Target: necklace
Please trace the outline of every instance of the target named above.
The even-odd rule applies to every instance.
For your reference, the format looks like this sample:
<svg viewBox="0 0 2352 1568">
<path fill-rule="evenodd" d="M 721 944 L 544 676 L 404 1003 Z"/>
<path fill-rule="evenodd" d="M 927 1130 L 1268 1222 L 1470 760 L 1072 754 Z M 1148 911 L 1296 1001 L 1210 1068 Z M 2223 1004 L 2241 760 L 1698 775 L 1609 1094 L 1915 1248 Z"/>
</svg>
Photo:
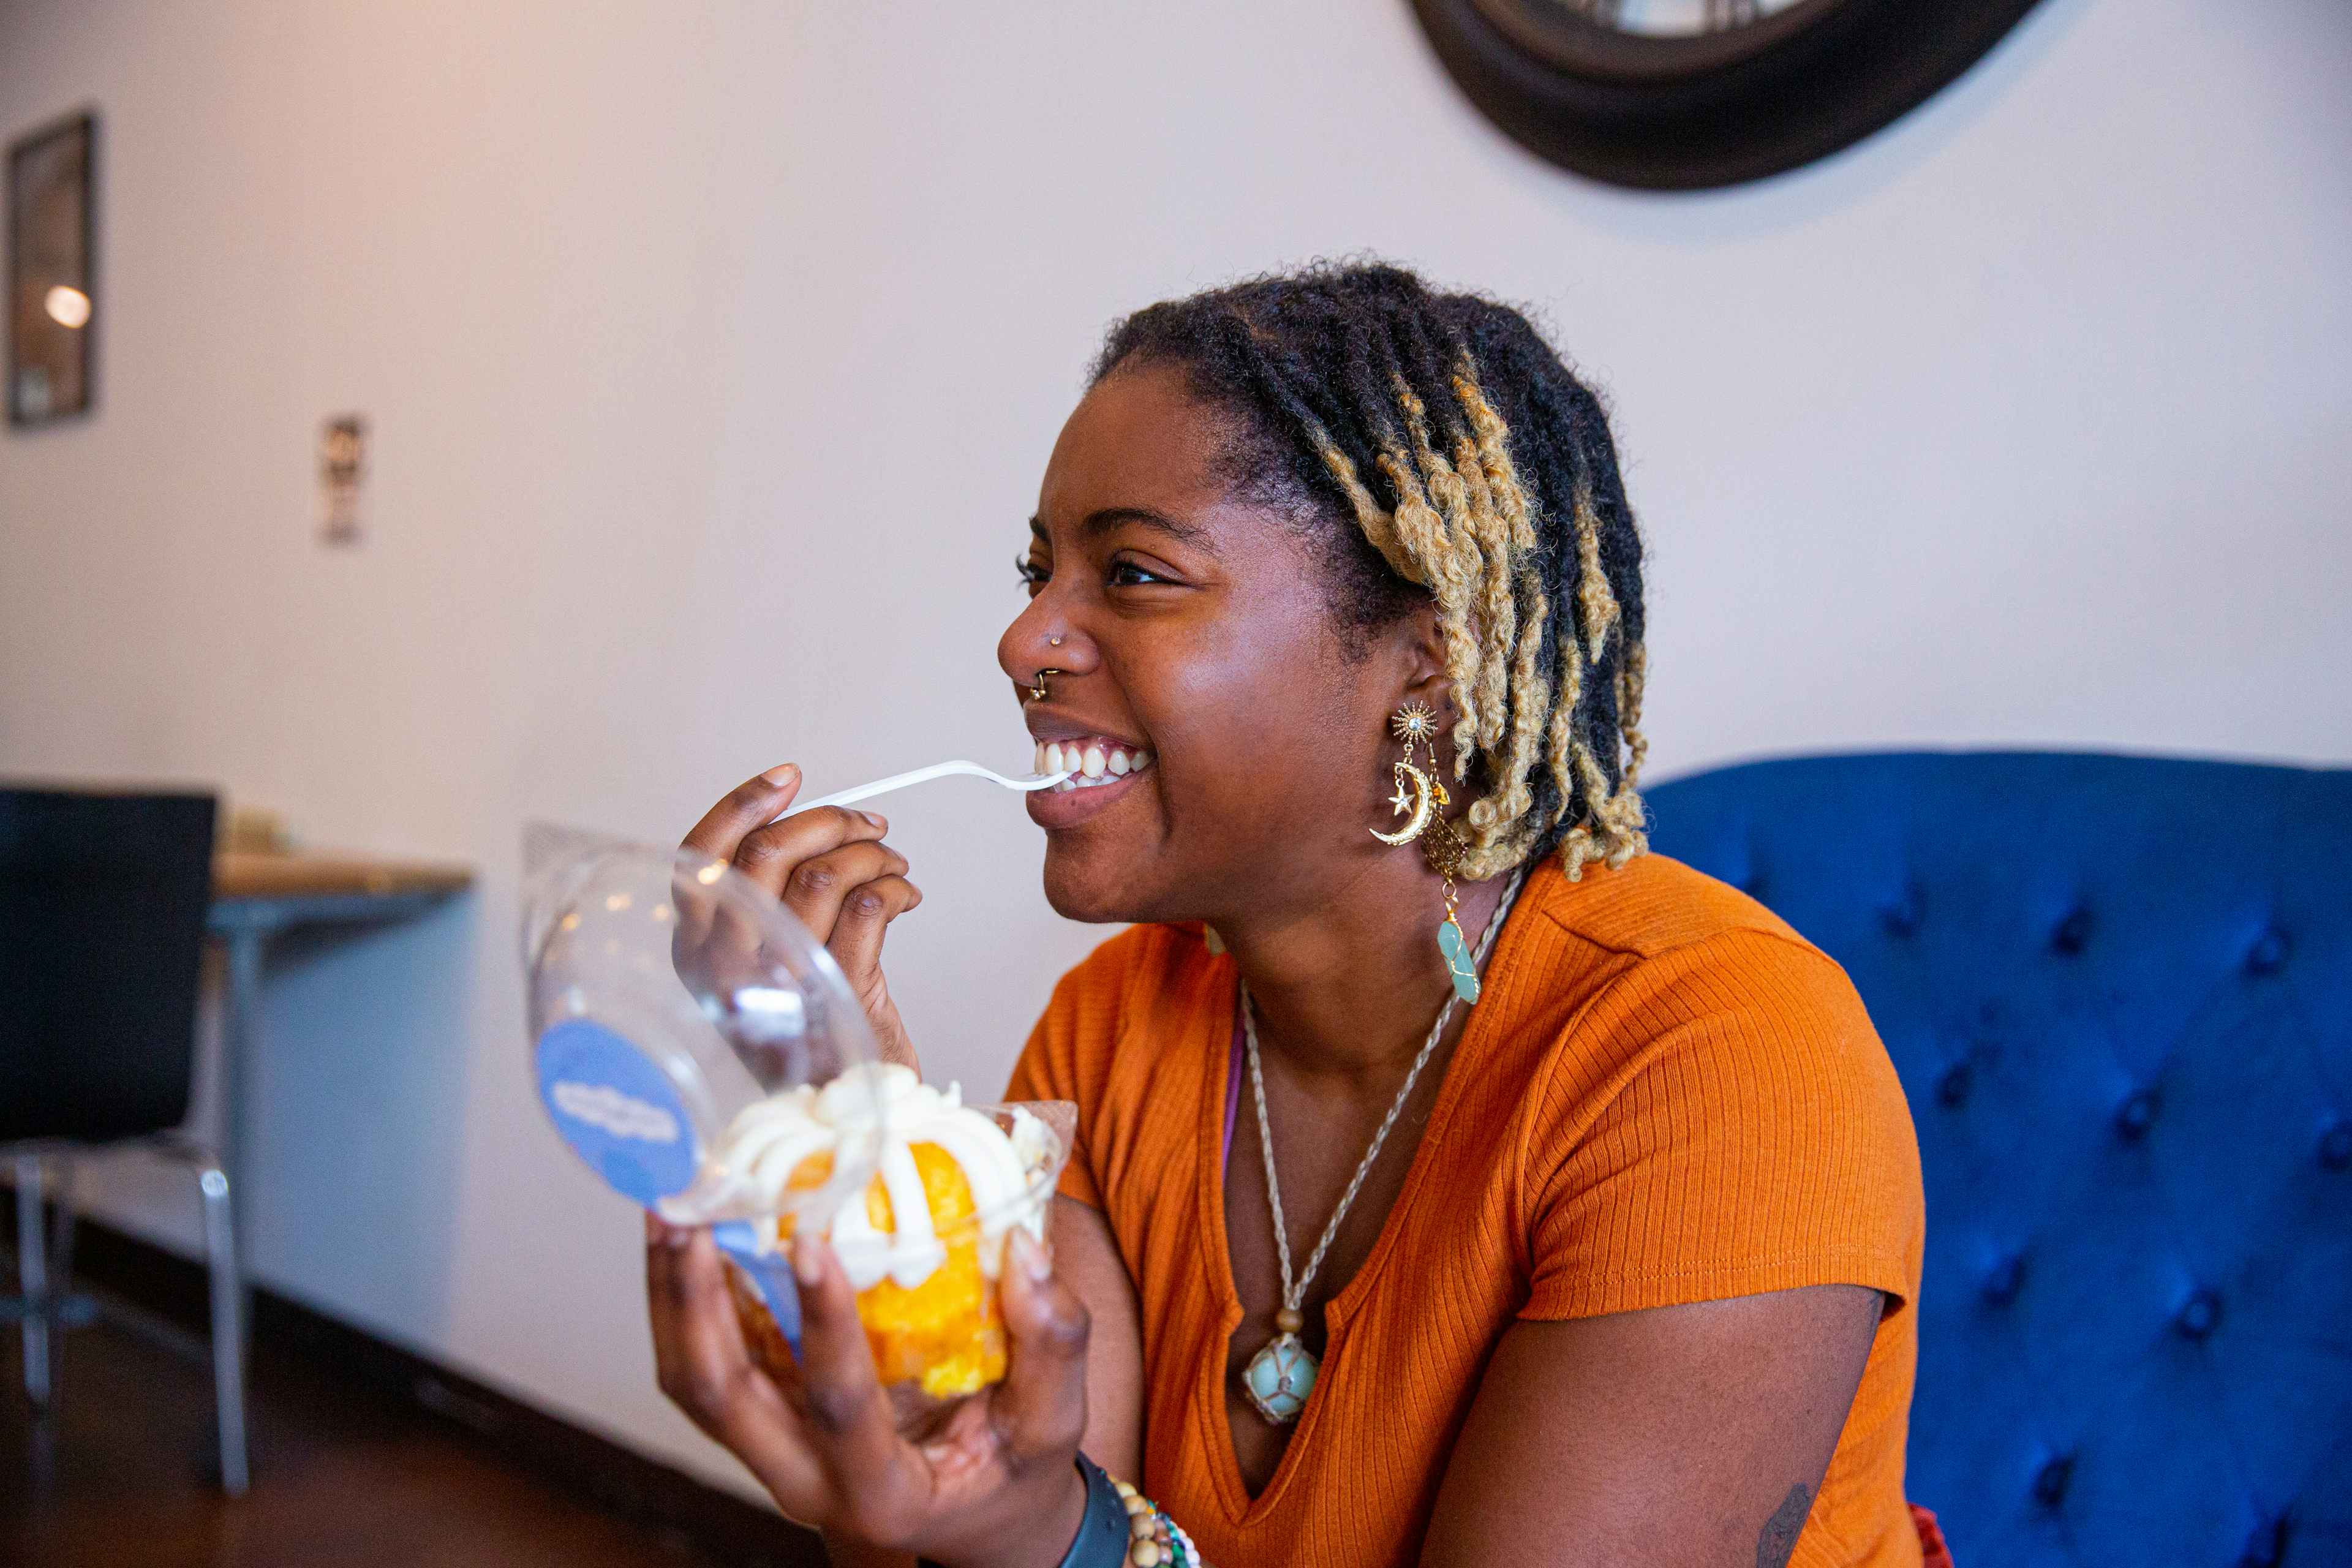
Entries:
<svg viewBox="0 0 2352 1568">
<path fill-rule="evenodd" d="M 1297 1419 L 1313 1388 L 1319 1363 L 1297 1337 L 1305 1326 L 1300 1303 L 1421 1074 L 1440 1043 L 1458 996 L 1449 994 L 1398 1091 L 1300 1273 L 1294 1279 L 1266 1108 L 1255 1010 L 1244 980 L 1239 987 L 1247 1058 L 1282 1283 L 1282 1304 L 1276 1314 L 1276 1334 L 1250 1359 L 1243 1373 L 1244 1391 L 1255 1408 L 1271 1424 L 1286 1426 Z M 1515 874 L 1484 931 L 1471 965 L 1474 973 L 1482 968 L 1525 879 L 1524 870 Z"/>
</svg>

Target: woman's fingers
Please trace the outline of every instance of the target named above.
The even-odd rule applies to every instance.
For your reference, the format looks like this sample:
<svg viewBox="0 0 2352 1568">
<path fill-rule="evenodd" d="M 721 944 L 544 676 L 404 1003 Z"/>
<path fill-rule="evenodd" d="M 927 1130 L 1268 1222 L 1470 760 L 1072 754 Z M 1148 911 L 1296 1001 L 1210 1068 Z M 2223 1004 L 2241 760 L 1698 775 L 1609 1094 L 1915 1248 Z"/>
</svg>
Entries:
<svg viewBox="0 0 2352 1568">
<path fill-rule="evenodd" d="M 790 1404 L 752 1362 L 735 1315 L 721 1260 L 708 1231 L 676 1230 L 647 1217 L 649 1296 L 662 1388 L 705 1430 L 743 1459 L 788 1514 L 854 1540 L 890 1548 L 919 1546 L 955 1517 L 957 1497 L 994 1492 L 1018 1473 L 1050 1461 L 1066 1482 L 1068 1458 L 1084 1433 L 1087 1318 L 1083 1305 L 1054 1278 L 1045 1250 L 1023 1230 L 1013 1233 L 1003 1278 L 1003 1307 L 1013 1342 L 1009 1375 L 988 1398 L 959 1408 L 946 1431 L 919 1451 L 899 1436 L 894 1406 L 879 1382 L 852 1285 L 830 1246 L 816 1236 L 801 1236 L 792 1250 L 802 1318 L 796 1397 Z"/>
<path fill-rule="evenodd" d="M 682 1340 L 678 1327 L 683 1295 L 677 1279 L 676 1247 L 683 1243 L 683 1235 L 666 1225 L 651 1211 L 646 1212 L 647 1293 L 649 1323 L 656 1363 L 657 1384 L 667 1396 L 685 1407 L 678 1392 L 685 1386 Z"/>
<path fill-rule="evenodd" d="M 720 1438 L 732 1423 L 733 1405 L 745 1397 L 742 1374 L 753 1369 L 724 1281 L 723 1266 L 707 1230 L 667 1226 L 649 1214 L 647 1251 L 648 1304 L 655 1335 L 658 1380 L 664 1392 L 705 1430 Z"/>
<path fill-rule="evenodd" d="M 879 954 L 887 927 L 896 917 L 919 904 L 922 896 L 906 878 L 907 860 L 881 841 L 888 824 L 877 814 L 837 807 L 815 808 L 777 817 L 801 792 L 799 769 L 783 763 L 729 792 L 685 837 L 685 848 L 720 859 L 783 904 L 803 928 L 830 949 L 870 1018 L 885 1059 L 913 1065 L 913 1053 L 881 977 Z M 691 990 L 724 994 L 763 963 L 762 910 L 748 909 L 709 870 L 688 865 L 672 880 L 677 922 L 672 940 L 673 964 Z"/>
<path fill-rule="evenodd" d="M 696 1425 L 742 1459 L 788 1512 L 802 1518 L 823 1504 L 822 1475 L 814 1457 L 800 1438 L 782 1394 L 751 1358 L 726 1280 L 725 1265 L 708 1230 L 670 1227 L 647 1215 L 648 1301 L 660 1388 Z"/>
<path fill-rule="evenodd" d="M 874 839 L 848 843 L 801 860 L 782 881 L 782 902 L 818 941 L 829 942 L 847 900 L 862 888 L 883 878 L 902 877 L 908 868 L 907 860 L 895 849 Z"/>
<path fill-rule="evenodd" d="M 880 844 L 888 824 L 875 813 L 827 806 L 777 818 L 800 791 L 801 773 L 788 763 L 745 782 L 717 803 L 684 838 L 683 847 L 727 862 L 784 903 L 810 931 L 824 941 L 841 917 L 844 902 L 858 888 L 884 878 L 902 878 L 908 868 L 904 858 Z M 680 894 L 681 935 L 691 943 L 709 938 L 717 914 L 712 898 L 695 898 L 687 888 Z M 884 895 L 887 915 L 868 898 L 857 912 L 868 921 L 882 914 L 881 923 L 910 906 L 896 889 Z"/>
<path fill-rule="evenodd" d="M 879 1381 L 868 1342 L 857 1313 L 856 1293 L 830 1245 L 814 1235 L 803 1235 L 793 1244 L 793 1259 L 803 1311 L 800 1365 L 809 1437 L 835 1483 L 836 1505 L 848 1512 L 838 1523 L 855 1537 L 882 1544 L 895 1543 L 921 1521 L 928 1487 L 928 1476 L 898 1434 L 893 1408 Z"/>
<path fill-rule="evenodd" d="M 686 836 L 681 847 L 694 849 L 722 861 L 731 861 L 744 837 L 777 816 L 798 794 L 803 776 L 798 766 L 786 763 L 744 782 L 715 804 Z"/>
<path fill-rule="evenodd" d="M 922 900 L 921 891 L 900 872 L 872 879 L 852 888 L 843 900 L 826 944 L 853 987 L 862 997 L 879 963 L 879 957 L 887 926 L 898 916 L 917 907 Z"/>
<path fill-rule="evenodd" d="M 799 767 L 786 763 L 742 783 L 715 804 L 683 838 L 681 848 L 698 852 L 724 864 L 733 862 L 745 837 L 767 825 L 797 796 L 803 778 Z M 722 923 L 733 928 L 740 923 L 725 919 L 723 899 L 713 889 L 698 886 L 683 872 L 673 881 L 679 921 L 673 948 L 684 958 L 716 939 L 747 953 L 757 949 L 756 934 L 746 946 L 741 930 L 717 931 Z"/>
<path fill-rule="evenodd" d="M 796 814 L 748 833 L 737 845 L 732 862 L 738 870 L 778 898 L 787 898 L 790 879 L 804 863 L 851 844 L 879 839 L 887 829 L 887 821 L 877 815 L 842 807 L 822 807 Z"/>
<path fill-rule="evenodd" d="M 1085 1366 L 1090 1323 L 1086 1307 L 1052 1272 L 1050 1255 L 1024 1228 L 1016 1227 L 1009 1236 L 1001 1299 L 1011 1342 L 1007 1375 L 992 1400 L 999 1436 L 1013 1463 L 1069 1455 L 1084 1435 L 1087 1415 Z"/>
</svg>

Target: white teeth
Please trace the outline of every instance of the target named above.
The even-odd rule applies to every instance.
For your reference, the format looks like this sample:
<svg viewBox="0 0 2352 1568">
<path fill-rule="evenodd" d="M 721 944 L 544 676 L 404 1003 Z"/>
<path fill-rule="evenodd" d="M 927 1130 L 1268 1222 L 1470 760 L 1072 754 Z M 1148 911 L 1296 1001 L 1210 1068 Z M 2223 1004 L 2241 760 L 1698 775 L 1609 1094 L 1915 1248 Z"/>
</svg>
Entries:
<svg viewBox="0 0 2352 1568">
<path fill-rule="evenodd" d="M 1146 770 L 1154 760 L 1149 751 L 1130 751 L 1097 741 L 1072 742 L 1042 742 L 1036 747 L 1034 765 L 1037 775 L 1066 773 L 1073 775 L 1050 787 L 1049 793 L 1066 793 L 1078 789 L 1101 787 Z"/>
<path fill-rule="evenodd" d="M 1045 774 L 1052 771 L 1046 764 L 1046 747 L 1042 742 L 1035 745 L 1033 762 L 1033 776 Z"/>
</svg>

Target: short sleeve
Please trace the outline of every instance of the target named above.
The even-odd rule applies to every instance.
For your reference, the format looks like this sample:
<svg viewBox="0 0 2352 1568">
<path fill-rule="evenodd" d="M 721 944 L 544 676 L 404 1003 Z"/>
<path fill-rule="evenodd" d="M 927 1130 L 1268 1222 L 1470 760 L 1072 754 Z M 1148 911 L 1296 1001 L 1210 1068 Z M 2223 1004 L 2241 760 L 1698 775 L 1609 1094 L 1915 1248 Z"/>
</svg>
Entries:
<svg viewBox="0 0 2352 1568">
<path fill-rule="evenodd" d="M 1522 1169 L 1531 1292 L 1521 1317 L 1559 1320 L 1838 1282 L 1876 1288 L 1899 1303 L 1916 1295 L 1925 1232 L 1916 1143 L 1902 1089 L 1858 996 L 1836 964 L 1802 942 L 1763 931 L 1738 930 L 1642 961 L 1611 984 L 1563 1037 L 1541 1080 Z"/>
<path fill-rule="evenodd" d="M 1126 994 L 1135 979 L 1153 928 L 1137 928 L 1107 942 L 1060 980 L 1014 1067 L 1005 1092 L 1006 1100 L 1067 1100 L 1078 1107 L 1076 1142 L 1056 1189 L 1061 1194 L 1098 1210 L 1104 1207 L 1101 1152 L 1090 1132 L 1098 1130 Z"/>
</svg>

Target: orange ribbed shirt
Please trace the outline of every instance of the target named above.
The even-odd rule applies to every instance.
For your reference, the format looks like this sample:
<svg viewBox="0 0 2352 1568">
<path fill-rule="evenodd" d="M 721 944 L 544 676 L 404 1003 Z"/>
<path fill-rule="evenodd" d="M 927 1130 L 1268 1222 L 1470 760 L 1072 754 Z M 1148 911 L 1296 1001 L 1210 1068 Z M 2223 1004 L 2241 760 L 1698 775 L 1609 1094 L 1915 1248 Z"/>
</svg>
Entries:
<svg viewBox="0 0 2352 1568">
<path fill-rule="evenodd" d="M 1241 1321 L 1224 1236 L 1222 1146 L 1237 979 L 1231 957 L 1208 954 L 1195 927 L 1139 926 L 1108 942 L 1059 984 L 1012 1078 L 1011 1099 L 1068 1099 L 1079 1106 L 1078 1143 L 1060 1190 L 1105 1214 L 1140 1296 L 1146 1394 L 1143 1488 L 1224 1568 L 1376 1568 L 1415 1561 L 1451 1452 L 1493 1348 L 1517 1320 L 1560 1320 L 1835 1282 L 1875 1288 L 1890 1297 L 1860 1388 L 1791 1563 L 1815 1568 L 1920 1564 L 1922 1552 L 1902 1492 L 1925 1220 L 1916 1141 L 1901 1087 L 1859 999 L 1838 966 L 1754 900 L 1676 862 L 1649 855 L 1570 883 L 1550 861 L 1532 875 L 1501 936 L 1403 1187 L 1369 1259 L 1327 1309 L 1328 1342 L 1315 1390 L 1270 1483 L 1253 1500 L 1234 1461 L 1224 1388 L 1229 1338 Z"/>
</svg>

